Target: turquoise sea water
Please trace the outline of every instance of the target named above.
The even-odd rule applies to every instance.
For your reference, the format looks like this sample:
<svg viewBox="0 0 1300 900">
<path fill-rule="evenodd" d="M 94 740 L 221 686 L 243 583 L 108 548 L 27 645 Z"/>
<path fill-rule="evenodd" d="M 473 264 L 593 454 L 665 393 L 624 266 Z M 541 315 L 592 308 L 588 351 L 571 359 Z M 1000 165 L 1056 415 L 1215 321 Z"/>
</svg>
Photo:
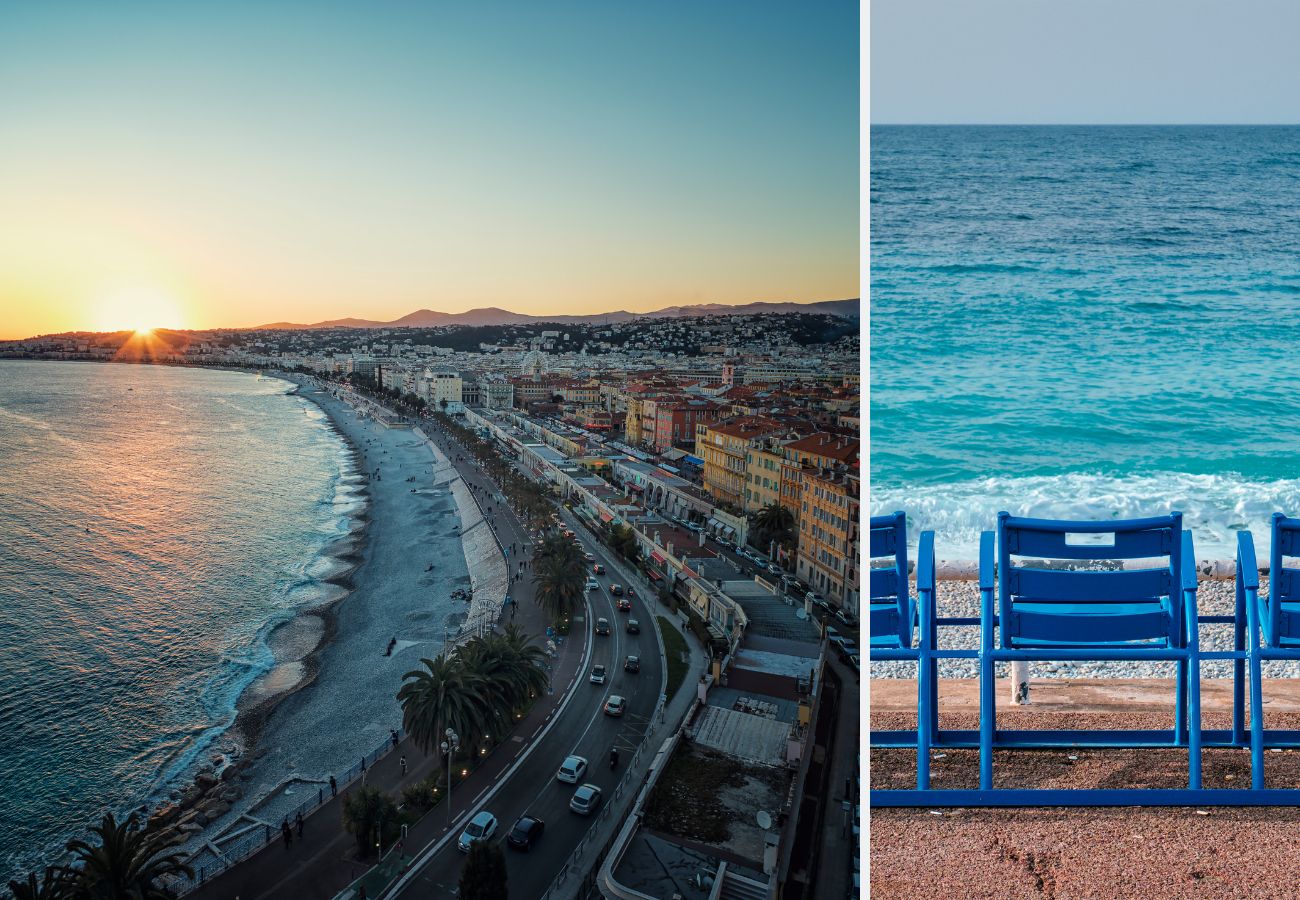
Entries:
<svg viewBox="0 0 1300 900">
<path fill-rule="evenodd" d="M 979 531 L 992 527 L 998 509 L 1031 515 L 1108 518 L 1182 509 L 1195 535 L 1198 557 L 1231 558 L 1237 529 L 1250 527 L 1264 553 L 1268 516 L 1276 509 L 1300 516 L 1300 127 L 878 127 L 871 129 L 871 512 L 906 509 L 911 530 L 936 528 L 940 557 L 974 560 Z"/>
<path fill-rule="evenodd" d="M 246 374 L 141 366 L 3 360 L 0 364 L 0 664 L 0 874 L 4 880 L 48 858 L 107 808 L 121 814 L 166 792 L 171 782 L 218 739 L 231 720 L 238 693 L 275 662 L 264 641 L 272 628 L 321 596 L 319 551 L 345 531 L 359 500 L 347 450 L 314 404 L 286 394 L 291 385 Z"/>
</svg>

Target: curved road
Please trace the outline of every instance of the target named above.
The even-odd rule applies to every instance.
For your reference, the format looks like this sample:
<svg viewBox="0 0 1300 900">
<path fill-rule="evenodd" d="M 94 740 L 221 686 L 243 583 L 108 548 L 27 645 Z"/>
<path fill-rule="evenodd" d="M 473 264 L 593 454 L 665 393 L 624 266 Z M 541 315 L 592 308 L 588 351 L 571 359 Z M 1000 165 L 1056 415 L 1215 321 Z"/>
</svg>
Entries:
<svg viewBox="0 0 1300 900">
<path fill-rule="evenodd" d="M 591 664 L 605 664 L 609 676 L 604 686 L 589 683 L 589 669 L 582 674 L 575 696 L 548 733 L 484 808 L 496 816 L 500 827 L 494 840 L 500 841 L 506 854 L 510 895 L 522 899 L 541 897 L 595 820 L 572 812 L 568 805 L 576 786 L 560 782 L 554 776 L 564 758 L 572 753 L 587 758 L 591 766 L 581 782 L 597 784 L 603 791 L 602 806 L 612 800 L 611 794 L 647 730 L 658 703 L 663 681 L 663 664 L 654 619 L 641 596 L 633 599 L 631 613 L 618 612 L 607 587 L 617 579 L 612 552 L 584 536 L 583 547 L 605 566 L 608 575 L 595 576 L 602 586 L 588 595 L 591 617 L 574 625 L 591 630 L 595 618 L 604 616 L 611 622 L 611 635 L 594 637 Z M 466 856 L 455 848 L 454 835 L 392 897 L 414 898 L 453 897 Z M 518 852 L 505 843 L 505 837 L 517 818 L 527 813 L 545 821 L 545 835 L 530 852 Z M 604 702 L 614 693 L 627 698 L 627 712 L 619 719 L 603 714 Z M 623 671 L 624 658 L 630 654 L 641 658 L 641 671 L 635 674 Z M 608 757 L 611 747 L 620 747 L 621 759 L 617 772 L 609 768 Z M 639 635 L 626 633 L 627 619 L 636 618 L 642 627 Z M 584 639 L 585 634 L 576 626 L 568 640 Z M 438 433 L 440 445 L 447 439 Z"/>
</svg>

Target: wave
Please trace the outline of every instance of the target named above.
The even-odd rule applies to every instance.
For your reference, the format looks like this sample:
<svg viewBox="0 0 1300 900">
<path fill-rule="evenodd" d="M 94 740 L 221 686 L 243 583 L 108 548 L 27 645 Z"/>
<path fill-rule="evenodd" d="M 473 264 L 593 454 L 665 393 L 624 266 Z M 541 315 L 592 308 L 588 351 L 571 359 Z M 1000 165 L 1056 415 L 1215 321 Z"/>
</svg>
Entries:
<svg viewBox="0 0 1300 900">
<path fill-rule="evenodd" d="M 1037 274 L 1039 269 L 1031 266 L 1010 264 L 983 263 L 985 264 L 943 264 L 926 267 L 927 271 L 943 274 Z"/>
<path fill-rule="evenodd" d="M 908 514 L 909 541 L 914 545 L 921 530 L 936 531 L 936 553 L 945 560 L 968 561 L 977 559 L 980 532 L 995 529 L 997 513 L 1004 510 L 1016 515 L 1046 518 L 1104 520 L 1154 516 L 1178 510 L 1184 514 L 1184 526 L 1193 532 L 1197 556 L 1202 559 L 1229 560 L 1235 557 L 1236 532 L 1249 528 L 1254 535 L 1258 557 L 1266 559 L 1270 543 L 1269 518 L 1276 511 L 1300 514 L 1300 479 L 1254 480 L 1231 474 L 1199 475 L 1172 471 L 1145 475 L 1115 475 L 1084 473 L 1009 478 L 991 477 L 934 485 L 895 488 L 874 486 L 869 507 L 873 516 L 901 509 Z"/>
</svg>

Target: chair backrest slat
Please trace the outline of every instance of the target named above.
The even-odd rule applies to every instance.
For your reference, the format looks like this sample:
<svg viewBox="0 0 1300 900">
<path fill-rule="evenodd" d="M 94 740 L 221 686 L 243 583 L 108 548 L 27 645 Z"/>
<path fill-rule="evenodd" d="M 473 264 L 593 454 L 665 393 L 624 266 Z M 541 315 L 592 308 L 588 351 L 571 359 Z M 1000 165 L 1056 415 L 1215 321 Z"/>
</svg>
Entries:
<svg viewBox="0 0 1300 900">
<path fill-rule="evenodd" d="M 888 568 L 875 568 L 870 571 L 870 600 L 874 602 L 895 600 L 899 593 L 899 579 L 897 571 L 893 567 Z"/>
<path fill-rule="evenodd" d="M 888 515 L 870 518 L 870 556 L 873 561 L 891 557 L 892 565 L 872 566 L 870 573 L 870 602 L 878 604 L 893 601 L 898 615 L 881 621 L 897 621 L 896 636 L 901 647 L 912 647 L 913 624 L 909 600 L 905 512 L 899 511 Z"/>
<path fill-rule="evenodd" d="M 1008 571 L 1010 592 L 1019 599 L 1027 601 L 1068 602 L 1089 601 L 1132 602 L 1170 595 L 1171 575 L 1169 569 L 1148 569 L 1113 571 L 1078 571 L 1014 567 Z"/>
<path fill-rule="evenodd" d="M 1008 517 L 1005 529 L 1008 550 L 1011 555 L 1031 556 L 1064 560 L 1134 559 L 1169 556 L 1178 540 L 1168 528 L 1168 518 L 1102 522 L 1066 522 Z M 1069 542 L 1066 537 L 1071 534 L 1113 534 L 1113 543 L 1091 543 Z M 1132 526 L 1120 531 L 1115 527 L 1121 524 Z"/>
</svg>

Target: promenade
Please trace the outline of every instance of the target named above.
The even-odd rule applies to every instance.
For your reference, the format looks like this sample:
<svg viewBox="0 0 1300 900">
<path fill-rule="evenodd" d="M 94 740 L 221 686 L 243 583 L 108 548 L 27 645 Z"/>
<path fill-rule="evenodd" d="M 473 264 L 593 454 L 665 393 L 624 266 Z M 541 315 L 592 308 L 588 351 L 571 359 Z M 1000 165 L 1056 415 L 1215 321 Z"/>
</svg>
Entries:
<svg viewBox="0 0 1300 900">
<path fill-rule="evenodd" d="M 325 900 L 342 892 L 371 868 L 375 859 L 357 860 L 354 838 L 342 828 L 342 803 L 348 792 L 361 784 L 360 780 L 306 818 L 303 836 L 287 847 L 279 839 L 189 894 L 197 898 L 239 898 L 243 900 L 289 896 Z M 450 818 L 444 801 L 411 827 L 399 855 L 389 858 L 389 871 L 372 873 L 365 883 L 365 895 L 372 898 L 423 847 L 442 838 L 464 813 L 477 807 L 480 800 L 533 745 L 562 702 L 581 667 L 584 647 L 580 640 L 562 642 L 552 664 L 552 691 L 541 698 L 514 730 L 452 794 Z M 446 438 L 430 427 L 430 435 L 474 493 L 500 542 L 508 548 L 513 543 L 519 550 L 508 557 L 508 568 L 514 570 L 520 560 L 530 560 L 528 531 L 500 498 L 498 489 L 478 469 L 474 461 L 447 444 Z M 397 748 L 371 766 L 363 782 L 393 795 L 399 802 L 402 789 L 442 769 L 438 755 L 427 756 L 408 739 L 402 739 Z M 534 601 L 531 579 L 526 576 L 509 588 L 514 605 L 505 615 L 529 635 L 544 635 L 549 620 Z M 407 774 L 401 772 L 400 758 L 406 756 Z"/>
</svg>

